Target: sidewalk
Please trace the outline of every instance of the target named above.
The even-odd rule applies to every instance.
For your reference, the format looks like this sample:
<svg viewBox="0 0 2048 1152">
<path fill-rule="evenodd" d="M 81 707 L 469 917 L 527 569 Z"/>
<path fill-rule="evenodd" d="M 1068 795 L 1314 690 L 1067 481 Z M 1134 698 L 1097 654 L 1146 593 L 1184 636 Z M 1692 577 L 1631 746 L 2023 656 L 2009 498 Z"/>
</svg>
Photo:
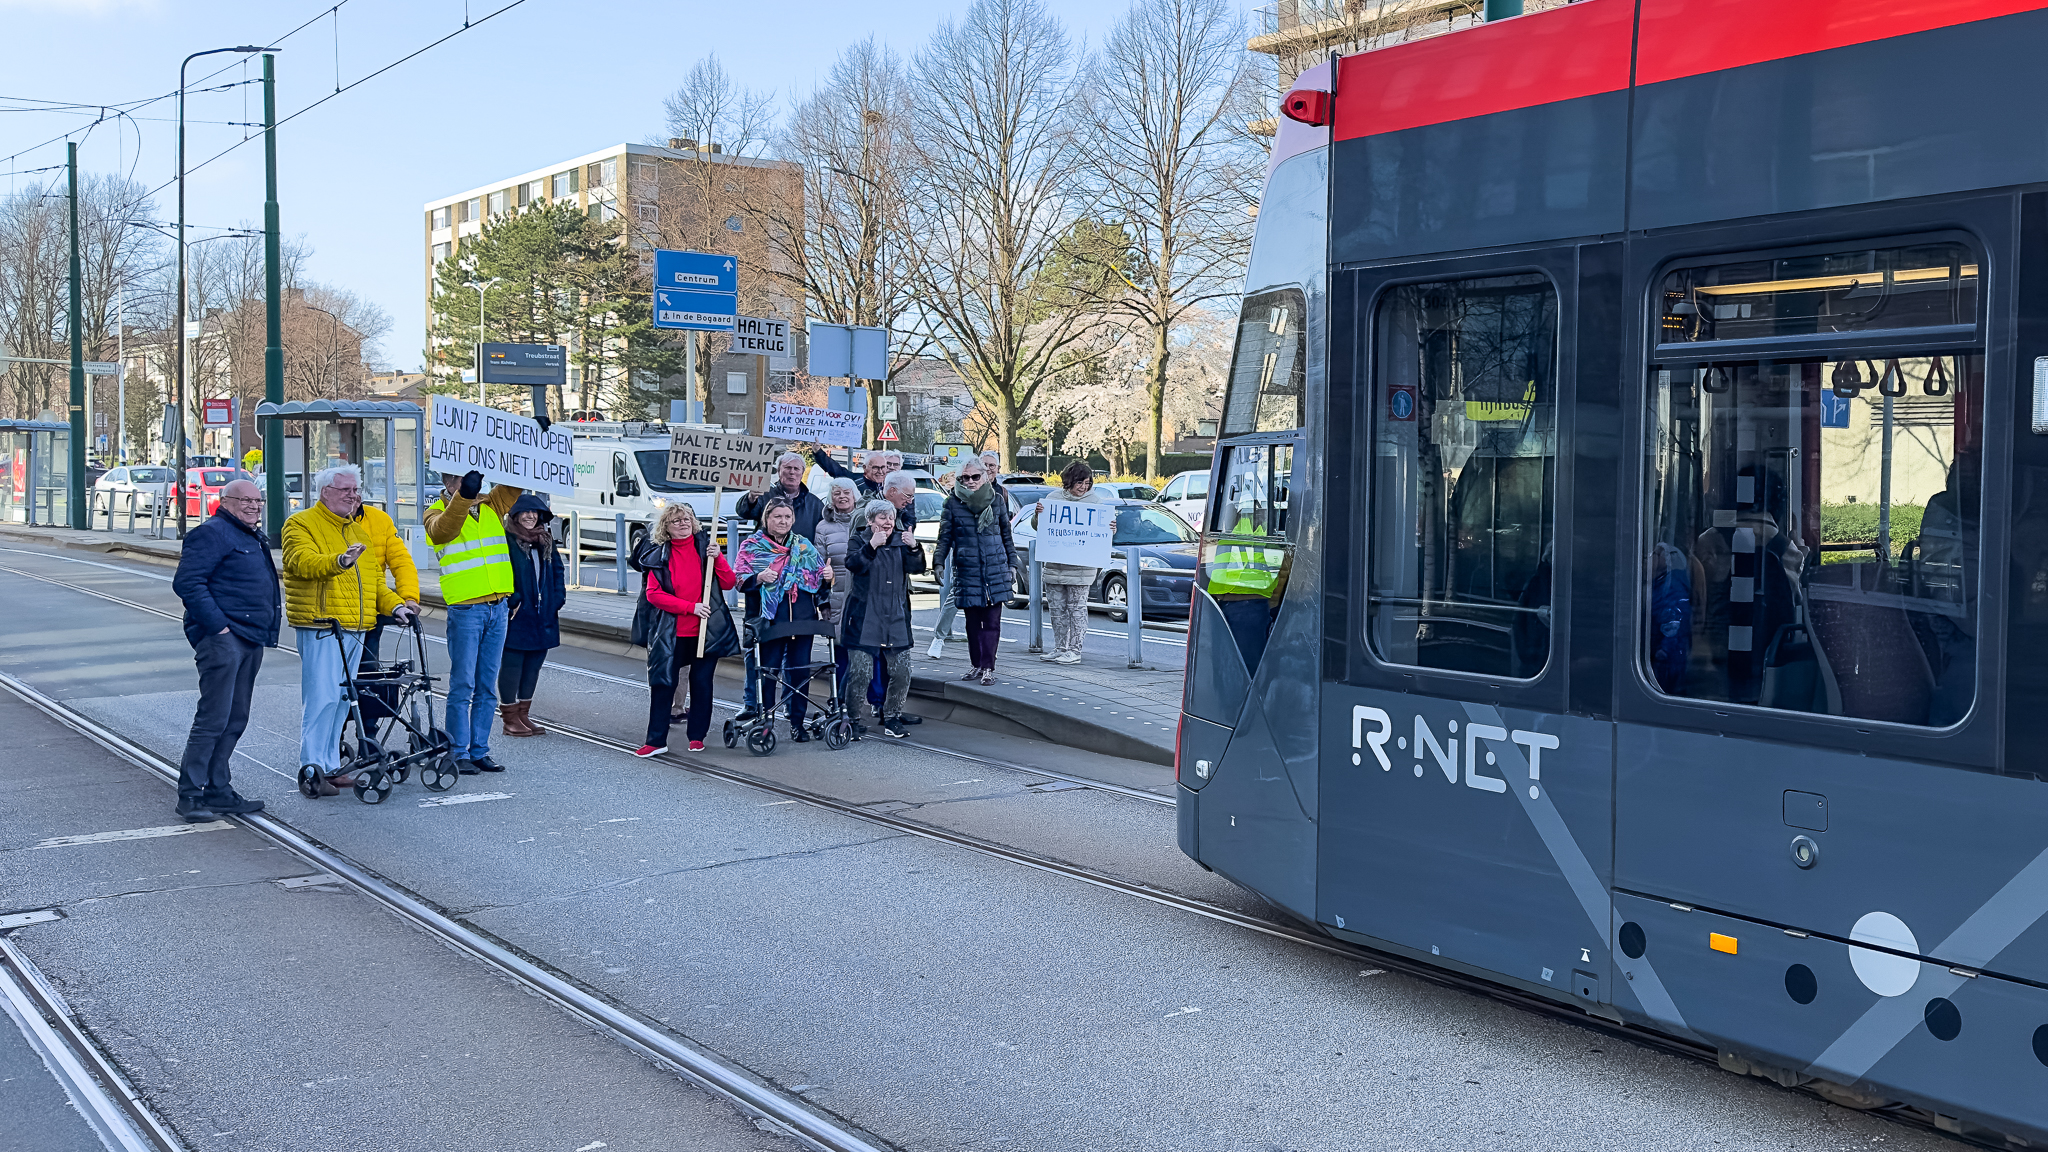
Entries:
<svg viewBox="0 0 2048 1152">
<path fill-rule="evenodd" d="M 927 657 L 931 633 L 920 628 L 912 660 L 914 710 L 934 718 L 976 722 L 972 715 L 948 715 L 954 711 L 985 714 L 1034 738 L 1111 755 L 1168 765 L 1172 764 L 1182 687 L 1181 669 L 1137 670 L 1127 668 L 1122 642 L 1114 638 L 1091 634 L 1081 665 L 1046 664 L 1027 650 L 1029 633 L 1019 627 L 1007 630 L 1022 639 L 1000 645 L 996 683 L 988 688 L 959 679 L 968 669 L 964 641 L 948 642 L 940 660 Z M 572 591 L 560 618 L 565 643 L 617 654 L 629 654 L 634 598 L 599 591 Z M 0 538 L 175 565 L 181 542 L 119 532 L 84 531 L 0 523 Z M 435 574 L 422 572 L 422 598 L 430 607 L 443 607 Z M 935 594 L 913 597 L 919 610 L 935 607 Z M 1004 614 L 1020 621 L 1027 615 L 1018 609 Z"/>
</svg>

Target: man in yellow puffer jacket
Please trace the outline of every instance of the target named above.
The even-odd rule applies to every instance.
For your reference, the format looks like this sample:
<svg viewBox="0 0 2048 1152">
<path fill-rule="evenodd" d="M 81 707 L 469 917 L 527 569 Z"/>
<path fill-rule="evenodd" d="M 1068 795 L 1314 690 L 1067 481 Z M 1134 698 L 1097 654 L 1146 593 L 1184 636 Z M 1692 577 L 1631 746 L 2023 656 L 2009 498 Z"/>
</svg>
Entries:
<svg viewBox="0 0 2048 1152">
<path fill-rule="evenodd" d="M 316 796 L 332 796 L 355 781 L 340 772 L 338 740 L 348 712 L 341 682 L 356 673 L 367 635 L 376 628 L 380 614 L 405 620 L 418 610 L 418 572 L 391 518 L 379 509 L 362 506 L 360 471 L 345 463 L 324 469 L 313 478 L 318 502 L 288 518 L 281 533 L 287 622 L 296 629 L 301 665 L 302 709 L 301 788 Z M 339 622 L 341 639 L 321 633 L 323 618 Z M 397 585 L 386 584 L 387 570 Z"/>
</svg>

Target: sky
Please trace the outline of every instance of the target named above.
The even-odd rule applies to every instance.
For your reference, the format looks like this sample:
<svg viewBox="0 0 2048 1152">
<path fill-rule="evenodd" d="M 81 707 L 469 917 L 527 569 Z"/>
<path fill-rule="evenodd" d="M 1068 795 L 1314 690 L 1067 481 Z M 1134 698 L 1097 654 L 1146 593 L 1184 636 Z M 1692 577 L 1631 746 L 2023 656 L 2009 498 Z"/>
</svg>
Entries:
<svg viewBox="0 0 2048 1152">
<path fill-rule="evenodd" d="M 278 129 L 281 231 L 302 238 L 312 251 L 305 277 L 357 293 L 384 309 L 393 324 L 380 352 L 389 366 L 417 370 L 423 341 L 423 204 L 618 142 L 640 142 L 663 132 L 662 100 L 693 61 L 715 52 L 738 84 L 774 91 L 784 104 L 820 82 L 842 48 L 872 34 L 908 57 L 940 22 L 963 11 L 967 0 L 890 0 L 886 4 L 788 0 L 773 5 L 625 0 L 454 0 L 343 0 L 337 17 L 332 0 L 0 0 L 0 26 L 10 47 L 0 77 L 0 176 L 10 190 L 53 174 L 15 174 L 64 162 L 63 133 L 77 133 L 100 115 L 33 111 L 27 100 L 124 103 L 174 92 L 185 54 L 234 44 L 276 45 L 279 118 L 309 109 Z M 187 95 L 187 220 L 194 240 L 219 228 L 261 224 L 264 192 L 261 132 L 227 122 L 261 122 L 260 84 Z M 175 220 L 175 103 L 165 99 L 92 128 L 79 149 L 82 171 L 128 171 L 157 193 L 156 220 Z M 1099 41 L 1123 9 L 1116 1 L 1045 0 L 1079 45 Z M 193 61 L 187 75 L 209 87 L 260 76 L 260 64 L 220 54 Z M 471 28 L 338 96 L 334 92 L 462 28 L 467 14 Z"/>
</svg>

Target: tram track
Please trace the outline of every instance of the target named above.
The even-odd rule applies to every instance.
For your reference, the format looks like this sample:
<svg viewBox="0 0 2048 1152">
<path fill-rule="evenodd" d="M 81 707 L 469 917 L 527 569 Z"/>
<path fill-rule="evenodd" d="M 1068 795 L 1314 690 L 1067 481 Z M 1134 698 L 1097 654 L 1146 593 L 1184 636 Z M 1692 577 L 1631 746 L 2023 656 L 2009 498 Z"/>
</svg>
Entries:
<svg viewBox="0 0 2048 1152">
<path fill-rule="evenodd" d="M 728 768 L 706 759 L 673 752 L 648 759 L 708 778 L 771 794 L 851 818 L 1138 899 L 1259 935 L 1339 956 L 1723 1070 L 1719 1052 L 1712 1047 L 1627 1024 L 1479 978 L 1339 940 L 1290 920 L 1264 919 L 1067 862 Z M 633 1036 L 620 1034 L 574 1005 L 604 1000 L 498 942 L 433 911 L 422 898 L 403 892 L 404 900 L 425 910 L 454 932 L 470 934 L 489 945 L 483 952 L 451 940 L 459 949 L 495 966 L 500 952 L 576 991 L 578 1000 L 563 1004 L 542 987 L 534 990 L 630 1046 L 730 1099 L 741 1099 L 680 1067 Z M 175 782 L 176 768 L 102 725 L 76 713 L 2 671 L 0 685 L 109 749 Z M 347 860 L 266 813 L 237 819 L 270 837 L 269 824 L 280 829 L 275 841 L 297 853 L 296 842 L 324 855 L 304 857 L 379 899 L 383 896 L 363 885 L 381 885 L 396 893 L 403 891 L 352 861 L 340 872 L 325 859 Z M 1942 1127 L 1933 1113 L 1900 1103 L 1866 1111 L 1898 1124 L 1983 1148 L 2008 1149 L 2013 1145 Z M 553 732 L 610 751 L 632 756 L 637 746 L 546 716 Z M 180 617 L 164 610 L 0 565 L 1 570 L 174 620 Z M 902 740 L 898 743 L 1010 770 L 1048 776 L 1057 774 Z M 1842 1107 L 1841 1101 L 1808 1086 L 1787 1085 L 1763 1076 L 1780 1089 Z M 1170 800 L 1078 777 L 1090 787 L 1170 804 Z M 667 1035 L 623 1008 L 613 1008 L 642 1028 Z M 574 670 L 639 687 L 639 682 L 581 669 Z M 805 1140 L 827 1150 L 854 1146 L 826 1144 Z M 518 970 L 506 973 L 525 983 Z M 443 930 L 422 924 L 438 936 Z"/>
</svg>

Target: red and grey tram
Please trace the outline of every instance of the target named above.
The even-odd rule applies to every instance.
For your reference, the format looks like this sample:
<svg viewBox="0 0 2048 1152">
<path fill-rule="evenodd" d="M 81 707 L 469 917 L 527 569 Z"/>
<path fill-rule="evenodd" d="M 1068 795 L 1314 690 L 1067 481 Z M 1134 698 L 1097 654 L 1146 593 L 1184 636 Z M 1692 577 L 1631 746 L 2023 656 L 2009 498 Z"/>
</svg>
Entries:
<svg viewBox="0 0 2048 1152">
<path fill-rule="evenodd" d="M 2048 50 L 2048 4 L 2019 0 L 1584 0 L 1562 7 L 1346 57 L 1304 75 L 1286 101 L 1258 223 L 1210 490 L 1178 753 L 1180 846 L 1192 858 L 1334 936 L 1716 1048 L 1725 1063 L 1862 1106 L 1902 1100 L 1948 1126 L 2048 1141 L 2048 103 L 2035 91 Z"/>
</svg>

